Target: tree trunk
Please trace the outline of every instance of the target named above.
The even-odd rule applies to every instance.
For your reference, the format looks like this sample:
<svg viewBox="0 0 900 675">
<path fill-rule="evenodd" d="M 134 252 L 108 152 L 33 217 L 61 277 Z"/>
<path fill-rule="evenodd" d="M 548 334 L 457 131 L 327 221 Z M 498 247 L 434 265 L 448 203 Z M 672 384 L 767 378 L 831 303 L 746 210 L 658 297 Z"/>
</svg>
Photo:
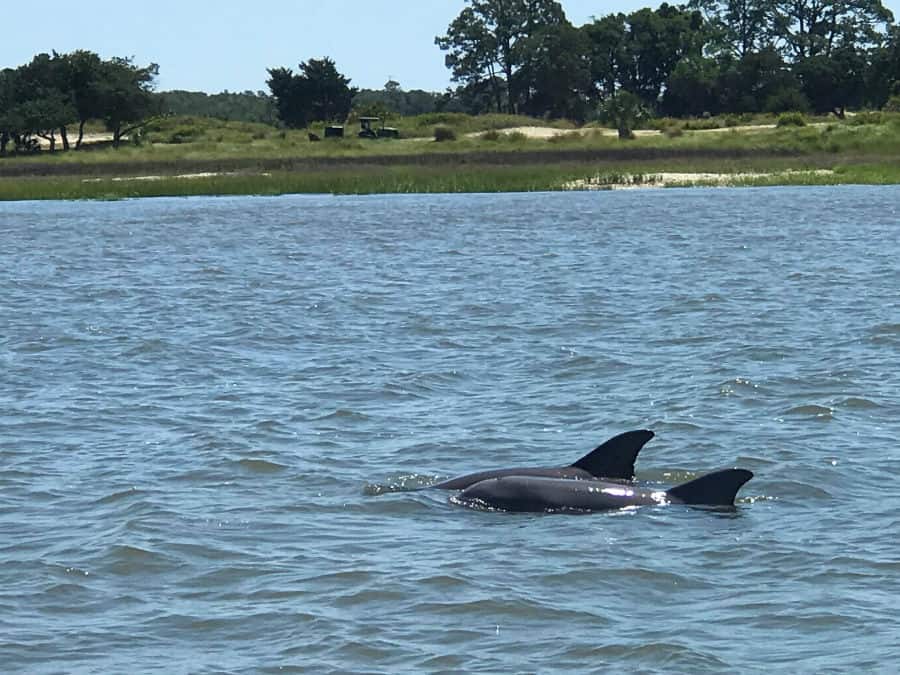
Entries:
<svg viewBox="0 0 900 675">
<path fill-rule="evenodd" d="M 76 149 L 80 149 L 82 144 L 84 133 L 84 128 L 87 120 L 81 120 L 79 124 L 79 130 L 78 137 L 76 143 Z"/>
<path fill-rule="evenodd" d="M 66 126 L 61 126 L 59 129 L 64 151 L 69 151 L 70 147 L 67 132 Z"/>
</svg>

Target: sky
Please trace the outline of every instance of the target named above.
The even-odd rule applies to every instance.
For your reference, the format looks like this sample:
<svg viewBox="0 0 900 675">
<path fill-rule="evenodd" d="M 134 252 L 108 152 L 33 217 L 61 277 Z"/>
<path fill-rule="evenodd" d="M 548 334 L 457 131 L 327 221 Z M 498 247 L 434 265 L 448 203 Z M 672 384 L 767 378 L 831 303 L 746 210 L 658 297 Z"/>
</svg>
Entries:
<svg viewBox="0 0 900 675">
<path fill-rule="evenodd" d="M 0 68 L 15 67 L 30 61 L 35 54 L 86 49 L 106 57 L 133 57 L 139 66 L 155 62 L 161 67 L 156 89 L 160 91 L 179 89 L 212 93 L 266 90 L 267 67 L 296 67 L 301 61 L 328 56 L 334 60 L 338 70 L 360 88 L 380 89 L 390 79 L 398 81 L 405 90 L 441 91 L 451 85 L 449 71 L 444 64 L 444 54 L 434 43 L 434 37 L 445 33 L 450 23 L 467 4 L 462 0 L 291 0 L 215 0 L 156 0 L 151 3 L 123 3 L 119 0 L 93 0 L 89 3 L 74 3 L 69 0 L 44 0 L 39 15 L 31 15 L 27 30 L 16 28 L 4 31 L 0 44 Z M 562 0 L 561 4 L 572 24 L 581 25 L 606 14 L 659 6 L 660 2 L 629 0 Z M 883 4 L 900 19 L 900 0 L 883 0 Z"/>
</svg>

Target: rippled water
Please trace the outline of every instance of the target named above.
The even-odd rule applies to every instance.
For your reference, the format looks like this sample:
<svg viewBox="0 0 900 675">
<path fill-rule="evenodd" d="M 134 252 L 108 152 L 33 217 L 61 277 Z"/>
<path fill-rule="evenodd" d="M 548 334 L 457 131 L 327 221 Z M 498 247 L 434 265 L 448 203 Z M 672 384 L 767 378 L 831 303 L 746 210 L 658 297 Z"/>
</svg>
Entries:
<svg viewBox="0 0 900 675">
<path fill-rule="evenodd" d="M 479 671 L 804 672 L 894 670 L 900 651 L 897 628 L 900 365 L 900 188 L 847 188 L 671 190 L 577 194 L 176 199 L 95 203 L 0 204 L 0 662 L 6 672 L 328 672 Z M 672 506 L 586 516 L 488 513 L 454 506 L 443 491 L 391 491 L 491 466 L 566 464 L 614 433 L 644 426 L 657 432 L 638 460 L 638 480 L 671 484 L 715 467 L 743 466 L 756 472 L 732 513 Z"/>
</svg>

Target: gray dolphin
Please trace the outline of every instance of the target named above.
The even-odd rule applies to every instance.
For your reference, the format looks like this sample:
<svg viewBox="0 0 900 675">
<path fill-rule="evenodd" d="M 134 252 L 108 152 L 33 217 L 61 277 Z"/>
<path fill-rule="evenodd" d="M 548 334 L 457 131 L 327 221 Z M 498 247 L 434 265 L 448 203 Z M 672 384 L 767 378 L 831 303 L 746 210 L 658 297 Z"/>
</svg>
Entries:
<svg viewBox="0 0 900 675">
<path fill-rule="evenodd" d="M 470 486 L 451 499 L 454 503 L 479 508 L 524 512 L 555 511 L 590 511 L 616 509 L 633 506 L 666 504 L 673 503 L 693 505 L 733 506 L 737 490 L 753 477 L 753 473 L 743 469 L 724 469 L 704 475 L 666 490 L 651 490 L 634 485 L 600 480 L 572 480 L 534 476 L 512 475 L 484 480 Z"/>
<path fill-rule="evenodd" d="M 592 480 L 598 478 L 630 480 L 634 478 L 634 464 L 639 451 L 655 434 L 650 430 L 637 430 L 623 433 L 608 440 L 569 466 L 496 469 L 479 472 L 458 477 L 430 486 L 442 489 L 461 490 L 487 479 L 509 476 L 537 476 L 550 478 Z"/>
</svg>

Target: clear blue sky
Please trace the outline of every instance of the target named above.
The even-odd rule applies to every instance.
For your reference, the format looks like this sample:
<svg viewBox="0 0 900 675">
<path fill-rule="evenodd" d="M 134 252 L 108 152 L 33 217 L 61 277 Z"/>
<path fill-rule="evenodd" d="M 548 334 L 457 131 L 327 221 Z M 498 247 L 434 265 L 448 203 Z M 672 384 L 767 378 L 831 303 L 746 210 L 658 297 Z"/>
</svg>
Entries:
<svg viewBox="0 0 900 675">
<path fill-rule="evenodd" d="M 400 82 L 404 89 L 444 90 L 450 83 L 442 52 L 433 43 L 465 5 L 464 0 L 386 0 L 371 2 L 360 0 L 221 0 L 217 1 L 171 0 L 131 3 L 96 0 L 82 4 L 70 1 L 49 0 L 39 3 L 40 12 L 17 13 L 28 20 L 7 22 L 0 44 L 0 67 L 15 67 L 31 59 L 36 53 L 88 49 L 104 57 L 132 55 L 141 66 L 153 61 L 160 65 L 159 90 L 184 89 L 214 93 L 222 91 L 266 90 L 267 68 L 281 66 L 295 68 L 300 61 L 328 56 L 335 60 L 338 69 L 361 88 L 381 88 L 390 77 Z M 633 0 L 561 0 L 568 17 L 574 25 L 583 25 L 593 16 L 657 6 L 661 3 Z M 882 0 L 898 16 L 900 12 L 900 0 Z"/>
</svg>

